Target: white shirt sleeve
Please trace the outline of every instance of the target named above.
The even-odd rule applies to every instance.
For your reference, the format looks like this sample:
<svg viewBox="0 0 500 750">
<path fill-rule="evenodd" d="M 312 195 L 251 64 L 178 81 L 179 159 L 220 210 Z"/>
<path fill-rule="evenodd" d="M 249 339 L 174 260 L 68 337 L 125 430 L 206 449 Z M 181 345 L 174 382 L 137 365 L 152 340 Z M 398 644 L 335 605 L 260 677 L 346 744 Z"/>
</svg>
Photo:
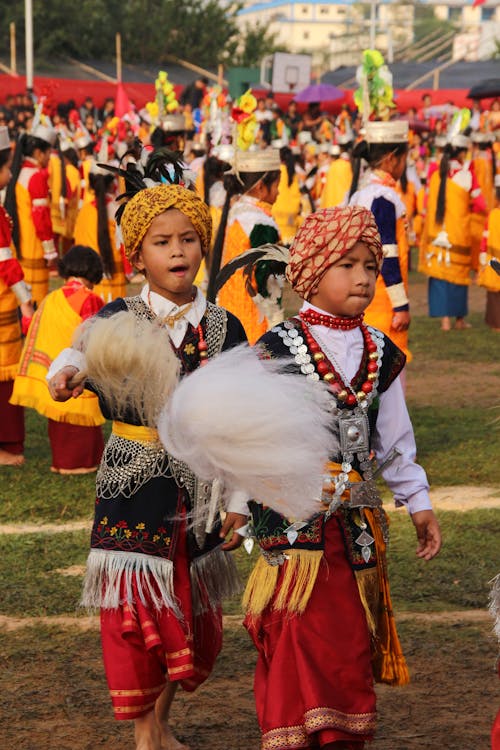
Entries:
<svg viewBox="0 0 500 750">
<path fill-rule="evenodd" d="M 225 503 L 226 511 L 237 513 L 247 516 L 249 515 L 249 511 L 247 503 L 250 497 L 243 491 L 234 491 L 229 493 L 225 499 Z"/>
<path fill-rule="evenodd" d="M 425 470 L 415 462 L 416 454 L 416 447 L 413 429 L 406 406 L 404 394 L 399 376 L 384 393 L 380 394 L 379 410 L 372 444 L 378 464 L 381 465 L 390 454 L 393 448 L 397 448 L 401 453 L 380 472 L 393 493 L 396 506 L 405 506 L 410 514 L 420 511 L 432 509 L 429 494 L 429 486 Z"/>
<path fill-rule="evenodd" d="M 83 353 L 72 348 L 65 348 L 52 362 L 46 376 L 46 380 L 50 380 L 59 370 L 66 366 L 71 366 L 76 367 L 79 372 L 86 369 L 85 355 Z"/>
</svg>

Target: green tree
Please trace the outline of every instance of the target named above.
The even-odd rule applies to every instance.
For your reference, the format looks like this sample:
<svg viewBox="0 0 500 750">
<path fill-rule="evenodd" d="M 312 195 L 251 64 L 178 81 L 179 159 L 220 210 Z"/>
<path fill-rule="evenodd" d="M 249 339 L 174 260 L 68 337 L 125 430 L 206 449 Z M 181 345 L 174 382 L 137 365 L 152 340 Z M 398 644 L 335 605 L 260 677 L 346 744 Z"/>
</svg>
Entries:
<svg viewBox="0 0 500 750">
<path fill-rule="evenodd" d="M 277 43 L 277 34 L 270 32 L 267 28 L 266 24 L 262 22 L 251 27 L 247 26 L 244 33 L 241 38 L 237 51 L 231 62 L 235 65 L 246 67 L 254 67 L 259 65 L 263 57 L 278 51 L 287 52 L 286 46 Z"/>
<path fill-rule="evenodd" d="M 115 54 L 115 36 L 118 31 L 122 34 L 122 48 L 124 60 L 158 65 L 165 61 L 170 54 L 205 67 L 213 67 L 235 51 L 239 34 L 235 16 L 242 5 L 237 3 L 226 9 L 216 0 L 127 0 L 80 0 L 77 7 L 70 10 L 65 0 L 33 0 L 34 54 L 38 62 L 50 63 L 68 55 L 81 59 L 93 58 L 112 61 Z M 13 20 L 16 24 L 19 52 L 23 54 L 24 40 L 24 3 L 0 0 L 0 18 L 4 19 L 3 33 L 0 38 L 0 54 L 8 54 L 9 43 L 8 24 Z"/>
</svg>

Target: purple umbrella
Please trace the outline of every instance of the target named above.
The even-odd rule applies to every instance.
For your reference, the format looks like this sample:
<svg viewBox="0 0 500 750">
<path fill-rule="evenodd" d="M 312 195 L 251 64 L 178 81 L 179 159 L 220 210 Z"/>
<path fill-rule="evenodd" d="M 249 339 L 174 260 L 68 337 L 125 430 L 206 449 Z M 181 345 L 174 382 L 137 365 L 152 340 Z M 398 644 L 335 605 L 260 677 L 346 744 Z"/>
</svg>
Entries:
<svg viewBox="0 0 500 750">
<path fill-rule="evenodd" d="M 301 103 L 325 102 L 332 101 L 344 97 L 346 92 L 330 84 L 313 84 L 303 89 L 294 96 L 294 101 Z"/>
</svg>

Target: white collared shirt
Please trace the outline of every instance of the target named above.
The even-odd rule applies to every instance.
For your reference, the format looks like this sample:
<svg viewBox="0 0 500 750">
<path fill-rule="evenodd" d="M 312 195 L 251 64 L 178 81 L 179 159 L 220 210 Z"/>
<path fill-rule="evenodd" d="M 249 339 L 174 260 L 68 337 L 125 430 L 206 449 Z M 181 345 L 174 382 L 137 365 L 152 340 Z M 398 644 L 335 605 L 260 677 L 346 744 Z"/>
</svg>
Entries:
<svg viewBox="0 0 500 750">
<path fill-rule="evenodd" d="M 200 289 L 196 288 L 196 295 L 192 305 L 187 311 L 185 316 L 176 321 L 173 327 L 166 326 L 166 329 L 175 347 L 180 346 L 186 334 L 189 322 L 195 328 L 199 325 L 204 314 L 205 314 L 207 305 L 205 297 Z M 140 295 L 143 300 L 152 310 L 158 317 L 162 318 L 170 315 L 174 315 L 181 310 L 184 305 L 179 306 L 162 296 L 154 292 L 150 292 L 148 284 L 146 284 L 141 291 Z"/>
<path fill-rule="evenodd" d="M 399 375 L 384 393 L 379 395 L 379 408 L 375 430 L 372 436 L 372 446 L 379 466 L 389 456 L 393 448 L 397 447 L 402 453 L 380 472 L 393 493 L 396 506 L 406 506 L 409 513 L 431 509 L 432 505 L 429 496 L 429 485 L 425 471 L 419 464 L 415 463 L 416 447 L 413 429 L 409 416 Z M 341 330 L 328 328 L 324 326 L 311 326 L 312 335 L 317 334 L 335 354 L 336 362 L 350 381 L 356 374 L 360 365 L 364 347 L 363 337 L 359 327 L 351 330 Z M 301 310 L 311 309 L 324 314 L 329 314 L 307 302 L 303 303 Z"/>
</svg>

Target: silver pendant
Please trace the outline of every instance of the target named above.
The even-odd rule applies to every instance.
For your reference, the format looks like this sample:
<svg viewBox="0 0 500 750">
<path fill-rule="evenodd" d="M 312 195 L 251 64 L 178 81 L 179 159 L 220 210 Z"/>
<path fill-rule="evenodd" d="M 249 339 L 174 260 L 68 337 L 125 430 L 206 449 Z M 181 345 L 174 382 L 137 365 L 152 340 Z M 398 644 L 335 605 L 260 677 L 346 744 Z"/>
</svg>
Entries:
<svg viewBox="0 0 500 750">
<path fill-rule="evenodd" d="M 374 543 L 374 538 L 365 530 L 364 529 L 355 541 L 359 546 L 365 547 L 369 546 Z"/>
<path fill-rule="evenodd" d="M 298 335 L 298 331 L 295 329 L 290 329 L 288 334 L 290 338 L 296 338 Z"/>
<path fill-rule="evenodd" d="M 247 553 L 250 555 L 253 549 L 254 545 L 254 540 L 252 537 L 248 537 L 244 539 L 243 544 L 244 547 Z"/>
<path fill-rule="evenodd" d="M 340 436 L 340 448 L 343 455 L 350 453 L 368 452 L 369 448 L 369 429 L 367 416 L 363 413 L 358 416 L 352 415 L 339 420 Z"/>
<path fill-rule="evenodd" d="M 370 559 L 371 555 L 371 551 L 369 546 L 364 546 L 361 551 L 362 556 L 365 562 L 368 563 Z"/>
<path fill-rule="evenodd" d="M 351 485 L 350 494 L 350 507 L 354 508 L 359 507 L 379 507 L 382 505 L 382 501 L 378 492 L 375 481 L 369 480 L 367 481 L 356 482 Z"/>
<path fill-rule="evenodd" d="M 290 529 L 290 530 L 286 532 L 286 535 L 289 543 L 292 547 L 297 538 L 298 538 L 298 533 L 295 529 Z"/>
</svg>

